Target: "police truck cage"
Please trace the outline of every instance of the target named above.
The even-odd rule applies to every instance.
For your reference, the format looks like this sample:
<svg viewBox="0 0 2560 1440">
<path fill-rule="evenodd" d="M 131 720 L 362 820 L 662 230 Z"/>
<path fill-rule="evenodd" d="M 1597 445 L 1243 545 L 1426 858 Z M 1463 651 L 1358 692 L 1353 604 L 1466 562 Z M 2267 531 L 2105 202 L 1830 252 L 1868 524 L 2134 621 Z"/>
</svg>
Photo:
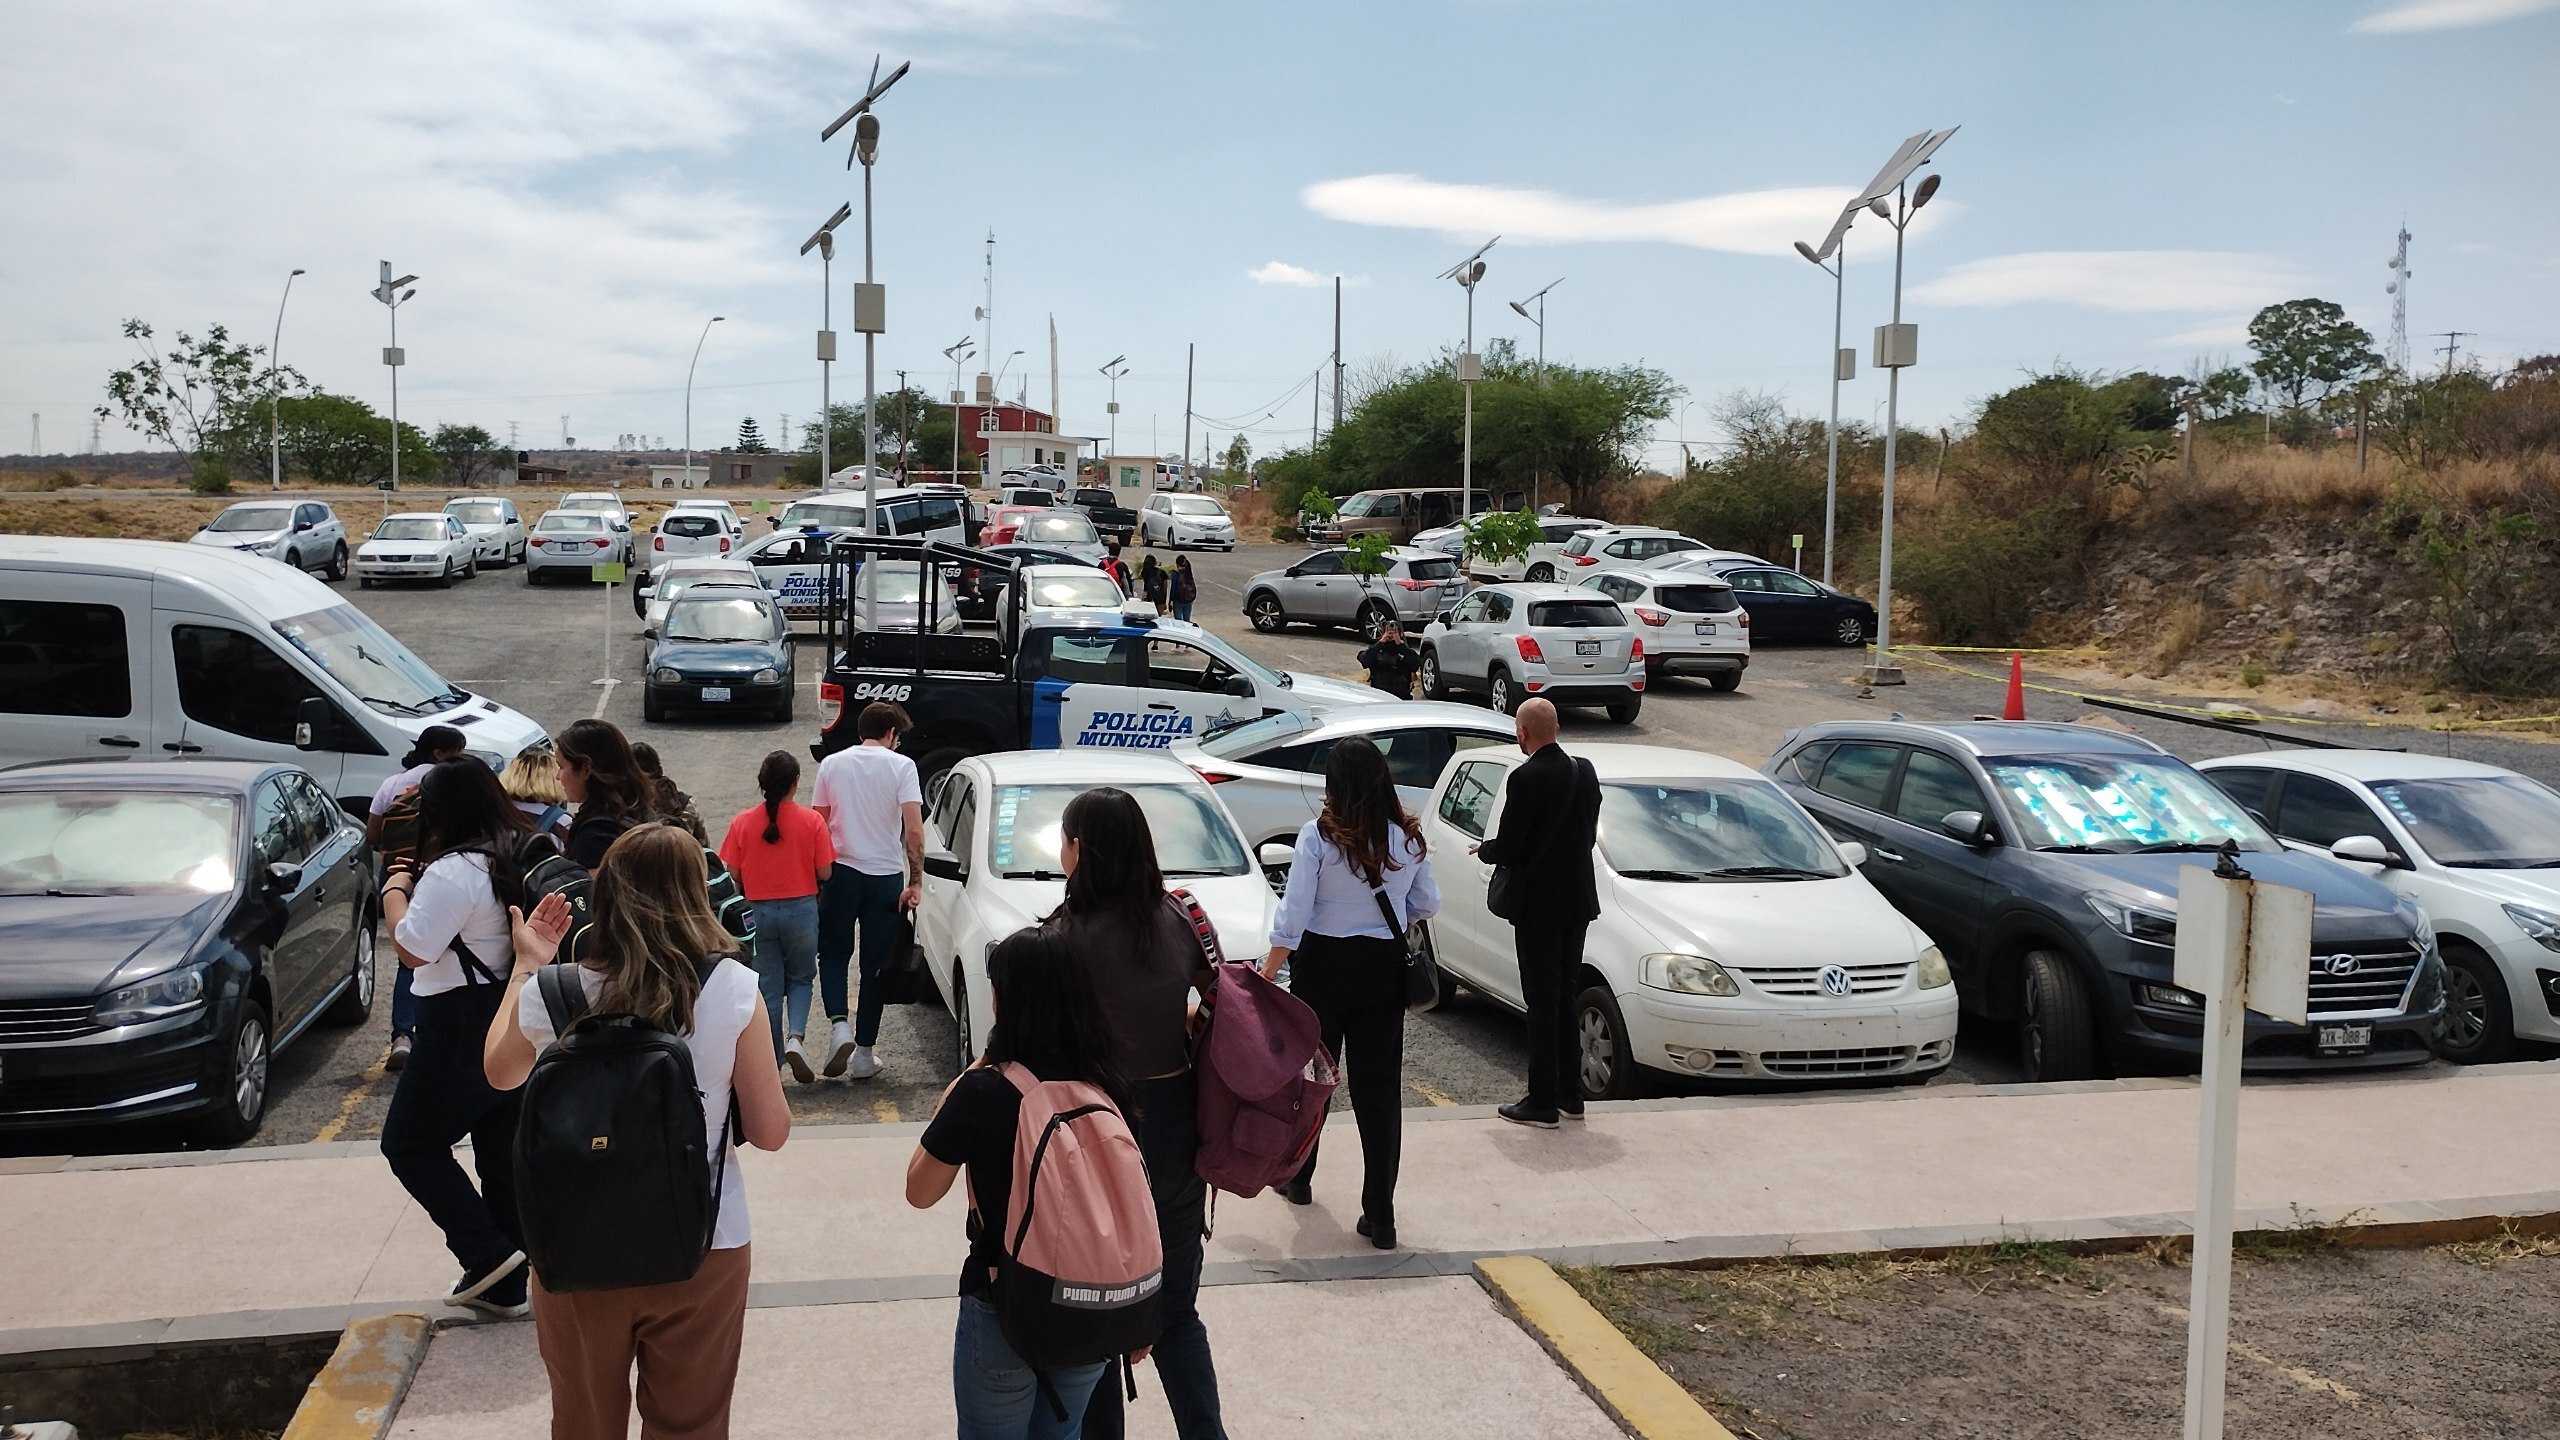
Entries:
<svg viewBox="0 0 2560 1440">
<path fill-rule="evenodd" d="M 1011 624 L 1001 629 L 1019 633 L 1023 601 L 1018 558 L 912 536 L 872 536 L 844 530 L 827 536 L 825 593 L 821 629 L 827 676 L 820 686 L 821 732 L 831 731 L 849 702 L 856 707 L 880 698 L 906 703 L 930 676 L 985 679 L 1009 674 L 1009 659 L 1000 640 L 990 635 L 939 632 L 941 585 L 928 581 L 919 586 L 916 630 L 868 630 L 855 627 L 853 606 L 862 567 L 874 559 L 916 565 L 918 575 L 945 575 L 964 568 L 1003 574 Z M 866 678 L 848 688 L 836 678 L 852 670 Z M 906 673 L 904 679 L 872 679 L 883 672 Z"/>
</svg>

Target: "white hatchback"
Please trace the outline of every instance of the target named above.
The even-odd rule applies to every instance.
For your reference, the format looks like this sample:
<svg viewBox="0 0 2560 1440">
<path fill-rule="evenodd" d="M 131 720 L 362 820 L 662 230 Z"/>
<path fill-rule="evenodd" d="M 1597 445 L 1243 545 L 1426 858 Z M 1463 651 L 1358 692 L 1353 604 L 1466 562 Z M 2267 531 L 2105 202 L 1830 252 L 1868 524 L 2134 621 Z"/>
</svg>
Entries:
<svg viewBox="0 0 2560 1440">
<path fill-rule="evenodd" d="M 1129 601 L 1109 574 L 1090 566 L 1078 564 L 1036 564 L 1023 567 L 1019 576 L 1023 598 L 1018 620 L 1023 627 L 1082 624 L 1103 625 L 1120 623 Z M 997 609 L 998 634 L 1008 652 L 1016 645 L 1017 609 L 1008 604 Z"/>
<path fill-rule="evenodd" d="M 1578 743 L 1571 753 L 1592 764 L 1603 786 L 1595 875 L 1601 914 L 1590 926 L 1576 983 L 1581 1093 L 1592 1100 L 1633 1098 L 1642 1072 L 1763 1082 L 1872 1079 L 1924 1080 L 1950 1063 L 1958 1022 L 1956 991 L 1942 953 L 1858 872 L 1864 847 L 1837 843 L 1778 786 L 1739 763 L 1681 748 Z M 1488 748 L 1458 756 L 1421 817 L 1444 909 L 1418 929 L 1445 973 L 1516 1011 L 1524 1002 L 1510 925 L 1486 907 L 1491 869 L 1469 850 L 1499 829 L 1506 779 L 1524 756 Z"/>
<path fill-rule="evenodd" d="M 1481 587 L 1428 625 L 1421 637 L 1421 685 L 1428 698 L 1445 699 L 1460 691 L 1483 693 L 1496 711 L 1511 715 L 1528 698 L 1546 698 L 1559 707 L 1605 707 L 1612 721 L 1631 724 L 1639 715 L 1646 682 L 1646 649 L 1619 604 L 1578 586 L 1507 584 Z"/>
<path fill-rule="evenodd" d="M 445 512 L 458 518 L 477 546 L 478 558 L 496 569 L 526 560 L 529 547 L 527 529 L 513 501 L 502 497 L 461 497 L 446 502 Z"/>
<path fill-rule="evenodd" d="M 1559 567 L 1573 568 L 1558 558 L 1575 535 L 1608 527 L 1606 522 L 1597 519 L 1560 515 L 1538 516 L 1541 538 L 1522 556 L 1499 562 L 1478 562 L 1469 566 L 1471 574 L 1481 579 L 1495 581 L 1549 582 L 1559 578 Z"/>
<path fill-rule="evenodd" d="M 724 557 L 737 547 L 738 541 L 722 512 L 689 507 L 679 507 L 668 511 L 657 523 L 650 546 L 649 566 L 655 568 L 670 561 L 692 557 Z"/>
<path fill-rule="evenodd" d="M 457 576 L 467 579 L 476 576 L 478 552 L 459 519 L 443 512 L 411 512 L 388 515 L 357 549 L 351 565 L 362 589 L 393 580 L 433 580 L 441 586 L 449 586 Z"/>
<path fill-rule="evenodd" d="M 1572 535 L 1557 553 L 1552 566 L 1557 577 L 1578 582 L 1598 570 L 1660 568 L 1667 560 L 1686 553 L 1710 549 L 1705 543 L 1659 526 L 1598 526 Z"/>
</svg>

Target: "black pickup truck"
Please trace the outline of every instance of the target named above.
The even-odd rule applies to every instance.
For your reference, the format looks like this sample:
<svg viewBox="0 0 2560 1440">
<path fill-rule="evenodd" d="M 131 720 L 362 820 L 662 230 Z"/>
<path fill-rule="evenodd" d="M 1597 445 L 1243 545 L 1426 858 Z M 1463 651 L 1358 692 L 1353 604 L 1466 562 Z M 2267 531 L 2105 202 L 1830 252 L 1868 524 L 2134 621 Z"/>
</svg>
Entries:
<svg viewBox="0 0 2560 1440">
<path fill-rule="evenodd" d="M 1138 521 L 1136 509 L 1119 503 L 1116 493 L 1110 487 L 1087 487 L 1074 489 L 1064 507 L 1084 512 L 1104 536 L 1126 545 L 1132 540 Z"/>
</svg>

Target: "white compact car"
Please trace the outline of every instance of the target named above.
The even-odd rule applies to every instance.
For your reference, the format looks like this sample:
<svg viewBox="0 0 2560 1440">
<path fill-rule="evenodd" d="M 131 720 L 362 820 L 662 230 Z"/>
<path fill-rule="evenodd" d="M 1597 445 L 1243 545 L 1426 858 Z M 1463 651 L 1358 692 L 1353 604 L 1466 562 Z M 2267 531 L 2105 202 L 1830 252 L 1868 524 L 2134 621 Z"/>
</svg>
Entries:
<svg viewBox="0 0 2560 1440">
<path fill-rule="evenodd" d="M 720 519 L 726 531 L 733 539 L 742 538 L 744 533 L 743 522 L 730 502 L 713 499 L 686 498 L 674 501 L 670 511 L 692 511 L 715 515 Z"/>
<path fill-rule="evenodd" d="M 1108 553 L 1104 539 L 1091 518 L 1080 511 L 1057 509 L 1027 514 L 1019 519 L 1010 538 L 1015 543 L 1038 545 L 1072 555 L 1094 565 L 1102 564 Z"/>
<path fill-rule="evenodd" d="M 661 517 L 651 537 L 648 564 L 653 569 L 687 558 L 716 558 L 728 556 L 738 543 L 717 513 L 703 510 L 672 509 Z"/>
<path fill-rule="evenodd" d="M 1547 514 L 1538 518 L 1542 539 L 1532 545 L 1524 556 L 1500 562 L 1478 562 L 1468 567 L 1476 577 L 1490 581 L 1520 581 L 1543 584 L 1559 577 L 1560 556 L 1573 537 L 1584 532 L 1608 528 L 1606 522 L 1590 518 Z M 1575 568 L 1565 563 L 1562 568 Z"/>
<path fill-rule="evenodd" d="M 2401 752 L 2316 750 L 2231 756 L 2200 761 L 2197 767 L 2293 848 L 2330 855 L 2420 904 L 2431 921 L 2443 959 L 2446 1011 L 2437 1053 L 2461 1064 L 2512 1059 L 2519 1039 L 2560 1043 L 2560 794 L 2539 782 L 2499 767 Z"/>
<path fill-rule="evenodd" d="M 323 569 L 332 580 L 344 580 L 349 572 L 349 550 L 345 528 L 328 505 L 310 501 L 260 501 L 231 505 L 189 539 L 187 543 L 231 549 L 280 561 L 298 570 Z"/>
<path fill-rule="evenodd" d="M 478 548 L 457 517 L 441 512 L 409 512 L 388 515 L 356 550 L 352 567 L 362 588 L 393 580 L 431 580 L 448 587 L 457 576 L 467 579 L 477 576 Z"/>
<path fill-rule="evenodd" d="M 1712 575 L 1695 570 L 1628 570 L 1604 572 L 1585 582 L 1585 587 L 1616 600 L 1635 621 L 1642 640 L 1648 677 L 1656 680 L 1667 674 L 1703 675 L 1715 691 L 1737 690 L 1750 659 L 1750 617 L 1730 585 Z"/>
<path fill-rule="evenodd" d="M 708 581 L 758 586 L 762 585 L 754 567 L 739 561 L 714 557 L 678 560 L 647 572 L 632 589 L 634 609 L 643 617 L 642 637 L 655 638 L 673 601 L 690 586 Z"/>
<path fill-rule="evenodd" d="M 1557 552 L 1552 566 L 1557 576 L 1572 581 L 1582 580 L 1595 571 L 1617 569 L 1660 568 L 1667 559 L 1689 552 L 1712 548 L 1702 542 L 1661 527 L 1604 525 L 1574 533 Z"/>
<path fill-rule="evenodd" d="M 631 529 L 631 516 L 627 506 L 619 495 L 609 492 L 571 492 L 563 495 L 555 508 L 563 510 L 591 510 L 608 515 L 616 529 L 627 532 Z"/>
<path fill-rule="evenodd" d="M 1646 649 L 1617 602 L 1580 586 L 1506 584 L 1481 587 L 1430 624 L 1420 637 L 1422 686 L 1427 697 L 1440 700 L 1460 691 L 1483 693 L 1496 711 L 1510 715 L 1528 698 L 1543 697 L 1560 707 L 1605 707 L 1612 722 L 1631 723 L 1639 716 L 1646 682 Z"/>
<path fill-rule="evenodd" d="M 1201 903 L 1228 958 L 1257 958 L 1267 951 L 1277 903 L 1229 814 L 1206 782 L 1178 761 L 1147 752 L 1013 751 L 965 758 L 935 779 L 927 794 L 925 877 L 914 929 L 926 965 L 958 1025 L 958 1064 L 974 1063 L 993 1020 L 984 960 L 991 945 L 1051 913 L 1064 899 L 1059 820 L 1067 803 L 1088 789 L 1110 785 L 1130 792 L 1146 815 L 1167 887 L 1185 889 Z"/>
<path fill-rule="evenodd" d="M 1219 500 L 1203 495 L 1159 492 L 1150 496 L 1139 514 L 1139 535 L 1142 545 L 1150 547 L 1160 543 L 1173 548 L 1198 547 L 1233 551 L 1237 537 L 1233 520 Z"/>
<path fill-rule="evenodd" d="M 460 519 L 477 547 L 479 559 L 500 569 L 529 558 L 528 532 L 512 500 L 501 498 L 463 497 L 446 502 L 445 512 Z"/>
<path fill-rule="evenodd" d="M 527 535 L 524 557 L 526 585 L 535 585 L 563 575 L 583 585 L 590 580 L 593 566 L 629 562 L 630 544 L 627 531 L 615 530 L 610 514 L 594 510 L 553 508 L 540 517 Z"/>
<path fill-rule="evenodd" d="M 1942 953 L 1859 873 L 1864 847 L 1834 842 L 1795 801 L 1749 767 L 1697 751 L 1641 745 L 1576 744 L 1572 754 L 1593 764 L 1603 790 L 1596 872 L 1601 916 L 1590 925 L 1579 986 L 1580 1085 L 1587 1099 L 1629 1099 L 1642 1071 L 1764 1082 L 1875 1078 L 1925 1080 L 1950 1062 L 1958 1024 L 1957 993 Z M 1491 869 L 1469 850 L 1498 830 L 1505 782 L 1522 755 L 1490 748 L 1458 756 L 1421 817 L 1444 908 L 1420 930 L 1444 972 L 1514 1010 L 1524 1005 L 1511 928 L 1485 905 Z"/>
<path fill-rule="evenodd" d="M 850 580 L 851 624 L 855 630 L 916 631 L 926 623 L 928 610 L 920 562 L 875 559 L 854 573 Z M 931 567 L 936 594 L 930 607 L 932 629 L 938 634 L 959 633 L 963 627 L 956 584 L 938 565 Z"/>
<path fill-rule="evenodd" d="M 1025 566 L 1019 574 L 1024 597 L 1018 618 L 1023 626 L 1083 623 L 1101 625 L 1118 623 L 1130 602 L 1114 580 L 1100 569 L 1078 564 L 1040 564 Z M 997 610 L 999 634 L 1007 651 L 1016 644 L 1017 610 L 1008 604 Z"/>
</svg>

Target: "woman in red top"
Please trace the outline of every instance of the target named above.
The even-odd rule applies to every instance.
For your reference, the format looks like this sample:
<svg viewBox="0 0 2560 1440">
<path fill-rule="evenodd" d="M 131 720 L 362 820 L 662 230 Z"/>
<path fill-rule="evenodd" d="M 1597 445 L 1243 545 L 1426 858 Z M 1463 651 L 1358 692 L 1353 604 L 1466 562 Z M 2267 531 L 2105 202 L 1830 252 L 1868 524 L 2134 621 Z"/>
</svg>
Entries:
<svg viewBox="0 0 2560 1440">
<path fill-rule="evenodd" d="M 796 1081 L 809 1084 L 816 1077 L 802 1041 L 816 974 L 820 887 L 833 868 L 835 853 L 826 825 L 816 812 L 794 802 L 802 768 L 792 753 L 777 749 L 762 760 L 757 779 L 764 801 L 734 817 L 717 851 L 757 914 L 752 948 L 778 1063 L 787 1065 Z M 788 1042 L 783 1027 L 788 996 Z"/>
</svg>

